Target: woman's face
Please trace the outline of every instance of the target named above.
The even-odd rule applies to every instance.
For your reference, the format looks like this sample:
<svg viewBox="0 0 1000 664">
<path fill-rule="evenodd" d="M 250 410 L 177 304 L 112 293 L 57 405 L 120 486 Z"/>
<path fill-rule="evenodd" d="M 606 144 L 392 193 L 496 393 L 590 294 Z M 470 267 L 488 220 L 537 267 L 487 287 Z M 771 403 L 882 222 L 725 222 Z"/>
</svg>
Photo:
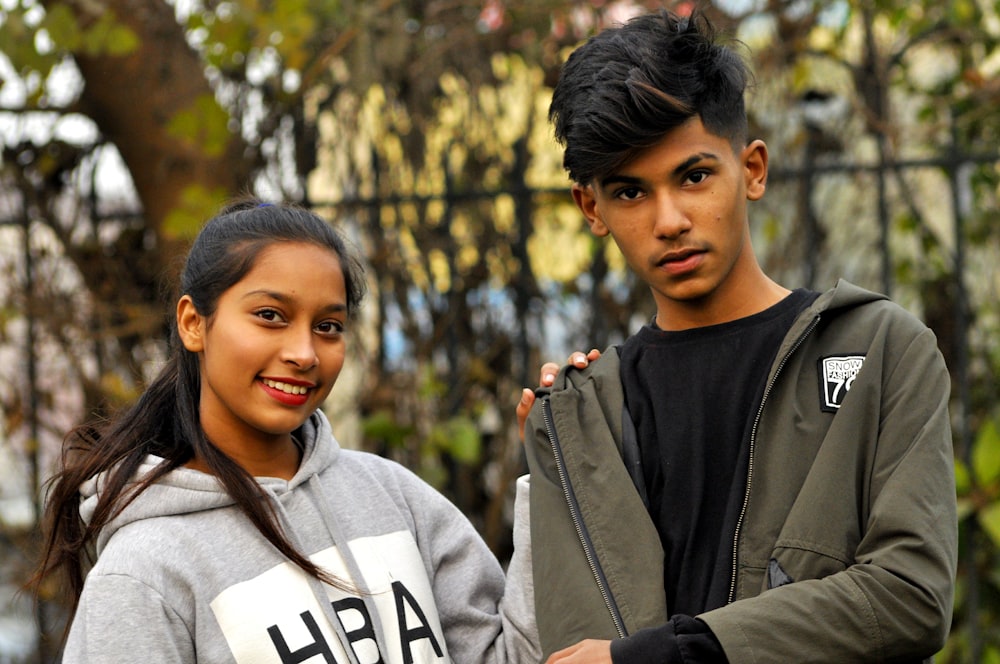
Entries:
<svg viewBox="0 0 1000 664">
<path fill-rule="evenodd" d="M 304 242 L 276 242 L 260 252 L 250 272 L 221 295 L 215 314 L 208 318 L 199 315 L 187 295 L 178 303 L 178 326 L 185 348 L 199 354 L 201 371 L 200 418 L 209 440 L 235 459 L 248 445 L 290 442 L 290 436 L 327 398 L 344 364 L 346 341 L 344 335 L 348 319 L 348 305 L 343 272 L 338 254 L 326 248 Z"/>
</svg>

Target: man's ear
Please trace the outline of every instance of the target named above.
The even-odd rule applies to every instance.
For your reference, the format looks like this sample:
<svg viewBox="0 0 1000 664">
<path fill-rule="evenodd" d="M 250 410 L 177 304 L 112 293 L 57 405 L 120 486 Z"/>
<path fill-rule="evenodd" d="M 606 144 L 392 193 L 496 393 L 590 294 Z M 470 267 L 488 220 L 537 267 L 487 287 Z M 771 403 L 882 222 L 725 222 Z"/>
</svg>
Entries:
<svg viewBox="0 0 1000 664">
<path fill-rule="evenodd" d="M 583 185 L 575 182 L 572 186 L 572 194 L 574 201 L 585 217 L 592 233 L 600 238 L 609 235 L 609 230 L 601 218 L 597 208 L 597 202 L 592 185 Z"/>
<path fill-rule="evenodd" d="M 768 153 L 766 145 L 762 140 L 757 139 L 748 144 L 741 153 L 744 168 L 747 199 L 754 201 L 759 200 L 765 194 L 768 170 Z"/>
<path fill-rule="evenodd" d="M 189 295 L 183 295 L 178 302 L 176 312 L 176 320 L 179 336 L 182 343 L 187 350 L 195 353 L 202 352 L 204 345 L 205 319 L 197 310 Z"/>
</svg>

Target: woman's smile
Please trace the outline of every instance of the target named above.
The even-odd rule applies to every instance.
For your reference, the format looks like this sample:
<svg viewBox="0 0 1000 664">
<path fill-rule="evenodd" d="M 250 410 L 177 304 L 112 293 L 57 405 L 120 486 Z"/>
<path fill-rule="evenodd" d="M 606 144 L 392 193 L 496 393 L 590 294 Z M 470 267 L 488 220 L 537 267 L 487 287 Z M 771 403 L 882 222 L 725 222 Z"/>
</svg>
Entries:
<svg viewBox="0 0 1000 664">
<path fill-rule="evenodd" d="M 265 378 L 261 378 L 260 383 L 265 392 L 277 401 L 294 406 L 300 406 L 308 402 L 309 396 L 309 392 L 313 389 L 314 385 L 305 383 L 288 378 L 280 380 Z"/>
</svg>

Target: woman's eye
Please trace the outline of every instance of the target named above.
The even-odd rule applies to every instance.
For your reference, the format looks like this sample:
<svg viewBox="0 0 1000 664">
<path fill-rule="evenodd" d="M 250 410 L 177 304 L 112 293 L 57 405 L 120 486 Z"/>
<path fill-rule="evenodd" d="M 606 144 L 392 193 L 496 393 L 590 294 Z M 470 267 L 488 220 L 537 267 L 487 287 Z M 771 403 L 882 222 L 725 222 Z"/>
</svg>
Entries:
<svg viewBox="0 0 1000 664">
<path fill-rule="evenodd" d="M 255 313 L 256 316 L 268 322 L 279 322 L 281 319 L 281 315 L 276 311 L 272 309 L 263 309 L 256 312 Z"/>
<path fill-rule="evenodd" d="M 338 321 L 325 321 L 320 323 L 315 327 L 320 334 L 329 335 L 334 335 L 342 333 L 344 330 L 344 325 Z"/>
</svg>

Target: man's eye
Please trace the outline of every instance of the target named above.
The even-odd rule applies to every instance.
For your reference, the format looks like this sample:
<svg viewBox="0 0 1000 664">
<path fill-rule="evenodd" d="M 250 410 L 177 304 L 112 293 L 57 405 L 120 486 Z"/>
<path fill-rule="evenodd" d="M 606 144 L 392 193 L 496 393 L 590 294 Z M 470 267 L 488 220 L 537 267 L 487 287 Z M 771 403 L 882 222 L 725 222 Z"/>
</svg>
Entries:
<svg viewBox="0 0 1000 664">
<path fill-rule="evenodd" d="M 708 172 L 704 171 L 694 171 L 688 175 L 688 181 L 694 184 L 698 184 L 704 181 L 708 176 Z"/>
<path fill-rule="evenodd" d="M 634 187 L 627 187 L 618 191 L 616 195 L 619 198 L 625 200 L 634 200 L 638 198 L 642 195 L 641 189 Z"/>
</svg>

